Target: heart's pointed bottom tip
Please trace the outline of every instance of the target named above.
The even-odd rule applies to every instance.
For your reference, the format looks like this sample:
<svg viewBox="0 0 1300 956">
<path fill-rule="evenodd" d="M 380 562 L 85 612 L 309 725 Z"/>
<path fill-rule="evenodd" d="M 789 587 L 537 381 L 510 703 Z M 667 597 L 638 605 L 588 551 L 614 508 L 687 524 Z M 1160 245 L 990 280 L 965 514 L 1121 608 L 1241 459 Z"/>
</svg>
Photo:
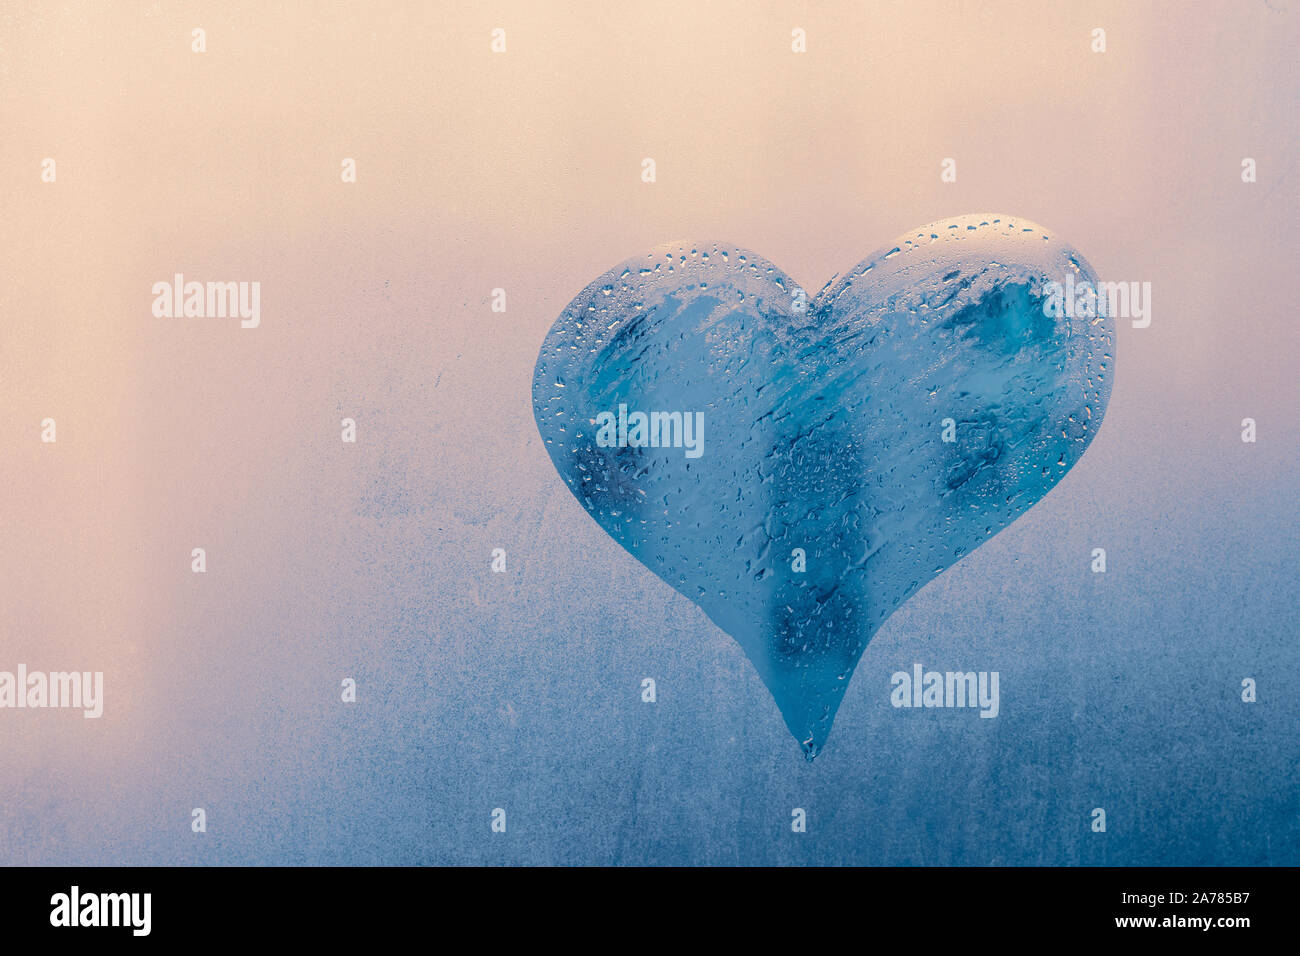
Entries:
<svg viewBox="0 0 1300 956">
<path fill-rule="evenodd" d="M 778 681 L 768 682 L 768 687 L 777 703 L 789 732 L 800 748 L 806 761 L 812 762 L 821 754 L 826 745 L 845 684 L 845 679 L 835 679 L 834 686 L 811 692 L 807 686 Z M 851 666 L 846 674 L 851 672 Z"/>
</svg>

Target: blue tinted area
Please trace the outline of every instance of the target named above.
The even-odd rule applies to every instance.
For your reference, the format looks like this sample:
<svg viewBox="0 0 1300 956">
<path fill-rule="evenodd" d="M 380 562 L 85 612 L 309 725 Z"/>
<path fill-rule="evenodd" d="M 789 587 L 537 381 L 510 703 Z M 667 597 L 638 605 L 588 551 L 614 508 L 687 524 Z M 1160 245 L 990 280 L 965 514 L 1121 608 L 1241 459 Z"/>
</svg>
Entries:
<svg viewBox="0 0 1300 956">
<path fill-rule="evenodd" d="M 796 308 L 798 285 L 761 257 L 721 243 L 675 244 L 613 268 L 574 298 L 549 333 L 537 362 L 533 391 L 536 422 L 559 474 L 595 521 L 648 568 L 692 601 L 743 647 L 809 760 L 821 750 L 861 652 L 881 624 L 920 587 L 1003 528 L 1046 494 L 1079 458 L 1099 427 L 1110 392 L 1114 332 L 1111 320 L 1045 314 L 1043 302 L 1047 282 L 1097 282 L 1081 255 L 1030 223 L 976 215 L 933 224 L 884 248 Z M 704 413 L 704 454 L 692 460 L 680 448 L 602 447 L 597 440 L 596 417 L 623 404 L 630 410 Z M 806 571 L 792 569 L 796 548 L 806 556 Z M 952 442 L 942 440 L 950 418 Z"/>
</svg>

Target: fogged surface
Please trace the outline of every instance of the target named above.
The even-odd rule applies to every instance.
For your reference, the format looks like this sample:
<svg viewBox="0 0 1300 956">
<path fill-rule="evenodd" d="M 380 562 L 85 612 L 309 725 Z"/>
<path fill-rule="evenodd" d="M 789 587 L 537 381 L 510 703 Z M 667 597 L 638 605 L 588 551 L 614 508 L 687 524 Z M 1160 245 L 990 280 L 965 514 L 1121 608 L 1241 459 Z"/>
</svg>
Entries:
<svg viewBox="0 0 1300 956">
<path fill-rule="evenodd" d="M 1300 420 L 1299 334 L 1289 276 L 1296 246 L 1300 19 L 1282 3 L 1127 4 L 825 2 L 794 7 L 719 0 L 706 4 L 359 4 L 306 17 L 295 6 L 230 0 L 219 7 L 13 3 L 0 46 L 5 169 L 0 391 L 6 402 L 0 668 L 104 670 L 104 718 L 28 710 L 0 713 L 0 863 L 37 865 L 193 864 L 1258 865 L 1300 863 L 1300 695 L 1289 692 L 1300 666 L 1294 422 Z M 889 237 L 960 210 L 1009 209 L 1060 230 L 1105 279 L 1152 281 L 1156 305 L 1149 329 L 1116 322 L 1118 372 L 1102 431 L 1056 489 L 1006 529 L 922 587 L 873 636 L 841 701 L 829 747 L 807 764 L 740 645 L 600 529 L 557 475 L 534 421 L 532 382 L 540 345 L 567 302 L 610 265 L 676 236 L 728 236 L 760 251 L 812 292 Z M 150 285 L 179 271 L 199 279 L 262 281 L 260 329 L 152 317 Z M 891 707 L 890 674 L 923 667 L 1001 672 L 1001 713 Z M 809 810 L 808 833 L 789 833 L 791 807 Z M 44 417 L 58 418 L 58 445 L 38 441 Z M 357 445 L 338 441 L 343 416 L 358 421 Z M 509 834 L 489 830 L 492 808 L 509 810 Z M 357 158 L 358 183 L 339 182 L 341 158 Z M 190 573 L 191 548 L 207 548 L 208 573 Z M 357 704 L 339 701 L 341 678 L 358 679 Z M 207 836 L 190 831 L 190 810 L 208 809 Z M 957 157 L 958 182 L 941 182 L 939 160 Z M 790 52 L 793 26 L 807 29 L 808 54 Z M 487 47 L 496 26 L 510 33 L 507 55 Z M 44 156 L 58 159 L 58 183 L 39 181 Z M 1109 832 L 1091 833 L 1089 811 L 1105 807 Z M 1109 53 L 1088 49 L 1095 26 L 1108 30 Z M 1259 443 L 1240 441 L 1245 416 L 1259 421 Z M 1257 160 L 1259 182 L 1240 181 L 1242 157 Z M 208 29 L 208 53 L 189 51 L 196 26 Z M 645 156 L 658 161 L 658 183 L 640 181 Z M 492 549 L 508 551 L 508 572 L 490 571 Z M 490 310 L 496 287 L 509 291 L 508 313 Z M 1259 703 L 1241 702 L 1245 677 L 1258 682 Z M 1089 568 L 1096 547 L 1108 551 L 1107 574 Z M 645 677 L 658 681 L 658 703 L 641 700 Z"/>
</svg>

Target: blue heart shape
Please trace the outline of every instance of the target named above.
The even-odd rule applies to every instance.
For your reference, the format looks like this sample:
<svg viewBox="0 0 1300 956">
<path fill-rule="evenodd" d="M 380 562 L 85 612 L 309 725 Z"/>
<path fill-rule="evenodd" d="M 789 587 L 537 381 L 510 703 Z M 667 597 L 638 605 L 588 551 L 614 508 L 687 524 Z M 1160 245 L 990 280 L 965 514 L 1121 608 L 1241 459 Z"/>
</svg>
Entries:
<svg viewBox="0 0 1300 956">
<path fill-rule="evenodd" d="M 868 258 L 811 298 L 773 264 L 743 249 L 721 243 L 673 243 L 617 266 L 587 286 L 558 317 L 541 349 L 532 386 L 536 423 L 557 471 L 590 515 L 619 543 L 739 642 L 765 682 L 809 761 L 822 748 L 853 669 L 872 635 L 914 592 L 1040 500 L 1078 460 L 1100 425 L 1110 392 L 1114 327 L 1104 310 L 1052 308 L 1052 282 L 1096 289 L 1096 276 L 1078 253 L 1031 222 L 991 215 L 961 217 L 920 228 Z M 655 414 L 652 446 L 637 412 Z"/>
</svg>

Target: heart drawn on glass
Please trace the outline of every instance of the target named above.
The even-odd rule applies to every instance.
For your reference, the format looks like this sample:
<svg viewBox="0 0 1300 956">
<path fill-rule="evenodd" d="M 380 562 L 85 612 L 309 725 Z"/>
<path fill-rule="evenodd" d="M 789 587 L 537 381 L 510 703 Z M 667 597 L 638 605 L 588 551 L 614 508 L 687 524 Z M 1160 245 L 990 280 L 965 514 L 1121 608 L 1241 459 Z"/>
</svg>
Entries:
<svg viewBox="0 0 1300 956">
<path fill-rule="evenodd" d="M 1113 378 L 1114 325 L 1089 264 L 1068 245 L 1035 224 L 1001 214 L 948 219 L 910 232 L 810 295 L 772 263 L 742 248 L 719 242 L 673 242 L 615 267 L 592 282 L 566 307 L 543 342 L 532 385 L 538 431 L 560 476 L 592 518 L 639 561 L 697 606 L 746 651 L 809 760 L 823 747 L 853 670 L 874 632 L 920 587 L 1004 528 L 1046 494 L 1080 458 L 1102 422 Z"/>
</svg>

